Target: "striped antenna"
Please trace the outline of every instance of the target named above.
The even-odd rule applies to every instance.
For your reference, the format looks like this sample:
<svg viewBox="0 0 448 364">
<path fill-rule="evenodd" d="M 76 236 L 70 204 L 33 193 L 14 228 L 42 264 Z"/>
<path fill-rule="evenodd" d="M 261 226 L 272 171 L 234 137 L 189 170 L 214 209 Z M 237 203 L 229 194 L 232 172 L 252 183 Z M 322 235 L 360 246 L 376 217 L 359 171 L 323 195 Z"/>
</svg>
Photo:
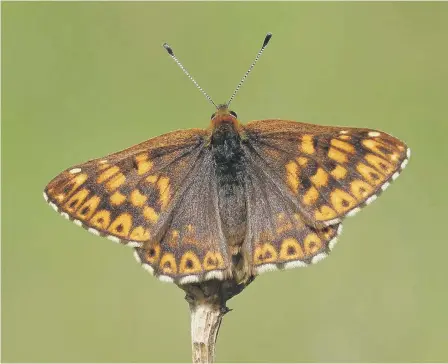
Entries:
<svg viewBox="0 0 448 364">
<path fill-rule="evenodd" d="M 264 50 L 268 44 L 272 36 L 272 33 L 267 33 L 264 40 L 263 44 L 255 59 L 249 68 L 247 72 L 246 72 L 236 88 L 226 105 L 229 106 L 232 101 L 242 85 L 249 74 L 252 70 L 262 54 Z"/>
<path fill-rule="evenodd" d="M 212 104 L 217 108 L 217 106 L 211 98 L 199 85 L 196 81 L 185 68 L 180 62 L 174 54 L 174 53 L 171 47 L 166 43 L 164 43 L 163 46 L 171 57 L 177 64 L 188 77 Z"/>
</svg>

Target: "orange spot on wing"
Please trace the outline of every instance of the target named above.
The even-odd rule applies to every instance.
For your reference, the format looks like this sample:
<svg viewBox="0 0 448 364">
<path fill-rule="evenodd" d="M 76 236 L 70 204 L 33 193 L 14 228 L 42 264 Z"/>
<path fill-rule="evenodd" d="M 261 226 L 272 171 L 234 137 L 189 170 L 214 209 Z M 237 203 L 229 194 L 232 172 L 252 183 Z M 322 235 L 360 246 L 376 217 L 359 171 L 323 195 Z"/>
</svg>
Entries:
<svg viewBox="0 0 448 364">
<path fill-rule="evenodd" d="M 112 191 L 118 188 L 125 182 L 126 178 L 123 173 L 118 173 L 118 174 L 111 178 L 106 184 L 107 189 L 111 191 Z"/>
<path fill-rule="evenodd" d="M 286 177 L 288 185 L 294 194 L 298 193 L 299 182 L 298 175 L 298 166 L 294 161 L 290 161 L 290 162 L 286 164 Z"/>
<path fill-rule="evenodd" d="M 106 210 L 100 210 L 99 212 L 95 213 L 95 215 L 90 219 L 89 223 L 94 227 L 96 227 L 103 230 L 106 230 L 110 223 L 110 212 Z"/>
<path fill-rule="evenodd" d="M 322 205 L 322 206 L 318 208 L 315 212 L 315 219 L 321 221 L 334 219 L 337 215 L 336 211 L 333 210 L 333 209 L 326 205 Z"/>
<path fill-rule="evenodd" d="M 165 253 L 162 257 L 159 265 L 161 272 L 169 275 L 173 275 L 177 274 L 177 265 L 176 260 L 173 254 L 171 253 Z"/>
<path fill-rule="evenodd" d="M 122 237 L 127 237 L 132 226 L 132 215 L 128 213 L 122 213 L 112 222 L 108 229 L 108 231 L 114 234 L 115 235 Z"/>
<path fill-rule="evenodd" d="M 130 196 L 130 200 L 133 205 L 139 207 L 143 205 L 144 205 L 148 198 L 144 195 L 139 192 L 139 190 L 135 189 L 131 192 Z"/>
<path fill-rule="evenodd" d="M 301 151 L 308 154 L 312 154 L 316 151 L 315 150 L 313 143 L 313 137 L 310 135 L 305 135 L 302 137 L 301 146 Z"/>
<path fill-rule="evenodd" d="M 207 253 L 204 258 L 203 263 L 204 270 L 208 271 L 211 270 L 218 269 L 222 269 L 225 267 L 223 258 L 221 254 L 217 252 L 207 252 Z"/>
<path fill-rule="evenodd" d="M 137 173 L 140 175 L 147 173 L 152 168 L 153 164 L 149 159 L 149 157 L 147 153 L 143 153 L 136 156 L 135 158 L 137 165 Z"/>
<path fill-rule="evenodd" d="M 149 240 L 150 236 L 149 231 L 144 229 L 142 226 L 137 226 L 137 227 L 133 229 L 129 236 L 130 239 L 136 241 L 145 241 Z"/>
<path fill-rule="evenodd" d="M 257 244 L 257 245 L 254 252 L 254 261 L 255 265 L 258 265 L 277 261 L 277 253 L 273 245 L 269 243 L 265 243 L 263 244 Z"/>
<path fill-rule="evenodd" d="M 310 205 L 314 204 L 317 200 L 319 196 L 319 193 L 317 189 L 313 186 L 311 187 L 310 187 L 308 191 L 304 194 L 303 199 L 303 203 L 306 205 Z"/>
<path fill-rule="evenodd" d="M 328 157 L 340 163 L 346 163 L 348 159 L 346 154 L 335 148 L 331 147 L 330 146 L 328 153 Z"/>
<path fill-rule="evenodd" d="M 106 170 L 99 175 L 97 179 L 97 183 L 102 183 L 108 179 L 115 174 L 119 172 L 119 167 L 115 166 L 112 167 Z"/>
<path fill-rule="evenodd" d="M 147 177 L 146 178 L 145 180 L 150 183 L 155 183 L 157 181 L 158 177 L 157 175 L 151 175 Z"/>
<path fill-rule="evenodd" d="M 157 183 L 160 195 L 160 201 L 162 208 L 165 208 L 168 204 L 170 200 L 170 186 L 169 181 L 170 181 L 168 177 L 160 177 Z"/>
<path fill-rule="evenodd" d="M 308 236 L 304 239 L 304 243 L 305 253 L 307 256 L 314 255 L 322 248 L 322 241 L 317 234 L 313 233 L 311 233 L 307 235 Z"/>
<path fill-rule="evenodd" d="M 159 214 L 155 212 L 156 211 L 152 208 L 148 206 L 143 207 L 143 211 L 144 217 L 152 223 L 156 223 L 159 217 Z"/>
<path fill-rule="evenodd" d="M 299 157 L 296 159 L 299 165 L 303 167 L 307 165 L 308 161 L 308 158 L 304 157 Z"/>
<path fill-rule="evenodd" d="M 389 151 L 391 155 L 394 151 L 393 148 L 389 145 L 388 145 L 381 143 L 377 140 L 370 139 L 366 139 L 362 141 L 363 146 L 375 153 L 385 158 L 388 158 L 387 152 L 386 154 L 385 151 Z"/>
<path fill-rule="evenodd" d="M 90 219 L 90 218 L 95 212 L 98 206 L 101 201 L 100 197 L 95 195 L 89 199 L 82 205 L 81 205 L 79 209 L 78 208 L 77 216 L 82 218 L 85 220 Z"/>
<path fill-rule="evenodd" d="M 198 273 L 202 271 L 202 268 L 201 263 L 197 256 L 197 255 L 190 251 L 184 253 L 181 259 L 179 267 L 179 273 L 182 274 L 193 274 Z"/>
<path fill-rule="evenodd" d="M 60 187 L 59 186 L 50 188 L 49 191 L 51 194 L 56 193 L 55 198 L 60 202 L 61 202 L 68 197 L 74 192 L 86 181 L 88 177 L 86 173 L 79 174 L 72 178 L 73 175 L 66 173 L 70 179 L 68 180 Z"/>
<path fill-rule="evenodd" d="M 383 173 L 387 173 L 390 174 L 394 172 L 394 166 L 384 159 L 373 154 L 367 154 L 364 158 L 368 163 L 374 167 L 379 171 Z"/>
<path fill-rule="evenodd" d="M 315 175 L 310 177 L 310 178 L 314 185 L 318 187 L 325 186 L 328 184 L 328 173 L 321 168 L 319 167 L 317 170 Z"/>
<path fill-rule="evenodd" d="M 158 261 L 160 256 L 161 250 L 161 248 L 159 244 L 152 244 L 147 248 L 145 250 L 145 255 L 144 255 L 146 263 L 153 264 Z"/>
<path fill-rule="evenodd" d="M 97 168 L 101 171 L 106 169 L 110 167 L 110 165 L 108 163 L 100 161 Z"/>
<path fill-rule="evenodd" d="M 280 260 L 285 261 L 302 259 L 304 258 L 304 254 L 303 250 L 301 246 L 297 240 L 293 238 L 287 238 L 282 241 L 282 242 L 280 250 L 280 255 L 279 253 Z"/>
<path fill-rule="evenodd" d="M 377 170 L 373 168 L 362 163 L 358 163 L 356 167 L 357 171 L 360 173 L 363 178 L 373 186 L 381 184 L 385 179 L 385 176 Z"/>
<path fill-rule="evenodd" d="M 340 189 L 334 189 L 331 193 L 330 197 L 332 205 L 338 213 L 341 213 L 349 210 L 357 205 L 356 201 L 351 195 L 344 191 Z"/>
<path fill-rule="evenodd" d="M 117 206 L 117 205 L 121 205 L 126 199 L 126 196 L 121 193 L 117 191 L 115 193 L 110 196 L 110 200 L 111 204 Z"/>
<path fill-rule="evenodd" d="M 340 149 L 346 152 L 351 153 L 355 153 L 355 149 L 354 146 L 346 142 L 336 139 L 331 139 L 331 145 Z"/>
<path fill-rule="evenodd" d="M 347 169 L 341 166 L 342 165 L 338 165 L 329 173 L 336 179 L 341 179 L 345 178 L 345 177 L 347 173 Z"/>
<path fill-rule="evenodd" d="M 351 182 L 350 187 L 350 189 L 352 193 L 359 201 L 363 200 L 367 197 L 374 192 L 374 190 L 371 185 L 370 185 L 364 181 L 358 179 Z"/>
<path fill-rule="evenodd" d="M 85 189 L 81 189 L 81 190 L 77 192 L 65 203 L 64 208 L 66 210 L 70 212 L 72 212 L 76 211 L 89 194 L 89 190 Z"/>
</svg>

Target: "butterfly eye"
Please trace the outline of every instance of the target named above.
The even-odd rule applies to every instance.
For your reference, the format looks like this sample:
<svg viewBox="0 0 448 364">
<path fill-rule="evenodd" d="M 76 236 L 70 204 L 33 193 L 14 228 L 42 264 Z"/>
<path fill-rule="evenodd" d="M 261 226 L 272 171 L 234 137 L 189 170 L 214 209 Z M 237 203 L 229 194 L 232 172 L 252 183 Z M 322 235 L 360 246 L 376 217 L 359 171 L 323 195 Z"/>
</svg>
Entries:
<svg viewBox="0 0 448 364">
<path fill-rule="evenodd" d="M 233 111 L 230 111 L 230 114 L 236 118 L 237 118 L 237 114 Z"/>
<path fill-rule="evenodd" d="M 213 113 L 211 117 L 212 120 L 215 116 L 216 114 L 217 113 Z"/>
</svg>

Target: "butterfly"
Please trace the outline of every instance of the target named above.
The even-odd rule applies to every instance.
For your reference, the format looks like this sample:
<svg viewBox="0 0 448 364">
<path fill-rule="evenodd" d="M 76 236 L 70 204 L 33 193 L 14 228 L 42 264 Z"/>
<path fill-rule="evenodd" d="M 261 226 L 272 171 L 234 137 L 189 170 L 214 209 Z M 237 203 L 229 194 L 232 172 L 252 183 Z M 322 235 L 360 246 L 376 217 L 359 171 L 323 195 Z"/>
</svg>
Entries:
<svg viewBox="0 0 448 364">
<path fill-rule="evenodd" d="M 373 201 L 397 178 L 408 162 L 410 150 L 403 142 L 381 131 L 359 128 L 324 126 L 278 119 L 253 121 L 244 125 L 228 106 L 267 45 L 272 35 L 268 33 L 256 58 L 227 103 L 218 105 L 204 92 L 175 56 L 171 47 L 164 45 L 169 54 L 216 108 L 208 128 L 176 131 L 153 138 L 124 150 L 68 168 L 53 179 L 45 188 L 44 197 L 52 208 L 68 219 L 92 233 L 134 248 L 134 255 L 146 270 L 163 281 L 185 284 L 215 279 L 221 280 L 232 279 L 243 282 L 265 271 L 307 266 L 325 258 L 334 246 L 342 230 L 342 221 Z"/>
</svg>

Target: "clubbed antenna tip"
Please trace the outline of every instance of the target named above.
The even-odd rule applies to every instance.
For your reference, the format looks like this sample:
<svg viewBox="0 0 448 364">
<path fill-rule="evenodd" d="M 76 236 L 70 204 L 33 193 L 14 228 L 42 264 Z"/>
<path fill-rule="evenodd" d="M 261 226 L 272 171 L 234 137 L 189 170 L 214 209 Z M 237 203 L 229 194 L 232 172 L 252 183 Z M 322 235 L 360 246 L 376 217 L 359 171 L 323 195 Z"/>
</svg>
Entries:
<svg viewBox="0 0 448 364">
<path fill-rule="evenodd" d="M 169 55 L 174 56 L 174 53 L 171 47 L 166 43 L 164 43 L 163 46 L 169 54 Z"/>
<path fill-rule="evenodd" d="M 262 48 L 265 48 L 269 42 L 272 37 L 272 33 L 269 32 L 269 34 L 268 32 L 264 40 Z"/>
</svg>

